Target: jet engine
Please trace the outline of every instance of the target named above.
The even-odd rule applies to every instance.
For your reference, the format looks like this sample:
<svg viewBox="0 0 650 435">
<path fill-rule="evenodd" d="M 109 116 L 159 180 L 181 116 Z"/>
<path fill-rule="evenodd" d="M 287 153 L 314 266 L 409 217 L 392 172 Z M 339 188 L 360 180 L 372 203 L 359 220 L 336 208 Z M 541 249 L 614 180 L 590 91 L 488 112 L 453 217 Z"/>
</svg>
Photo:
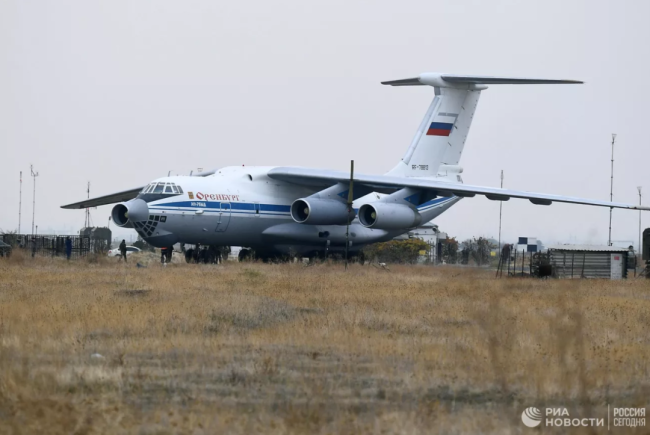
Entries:
<svg viewBox="0 0 650 435">
<path fill-rule="evenodd" d="M 295 222 L 303 224 L 316 225 L 344 225 L 348 223 L 348 218 L 351 222 L 354 218 L 354 212 L 348 212 L 347 204 L 336 200 L 309 198 L 302 198 L 294 201 L 291 206 L 291 215 Z"/>
<path fill-rule="evenodd" d="M 149 211 L 147 203 L 141 199 L 134 199 L 127 202 L 115 205 L 112 210 L 111 215 L 113 222 L 120 227 L 129 228 L 134 228 L 133 222 L 148 221 Z"/>
<path fill-rule="evenodd" d="M 421 215 L 417 211 L 406 205 L 386 203 L 373 203 L 371 204 L 364 204 L 359 210 L 359 219 L 362 225 L 367 228 L 387 230 L 404 229 L 415 227 L 421 223 L 422 219 Z"/>
</svg>

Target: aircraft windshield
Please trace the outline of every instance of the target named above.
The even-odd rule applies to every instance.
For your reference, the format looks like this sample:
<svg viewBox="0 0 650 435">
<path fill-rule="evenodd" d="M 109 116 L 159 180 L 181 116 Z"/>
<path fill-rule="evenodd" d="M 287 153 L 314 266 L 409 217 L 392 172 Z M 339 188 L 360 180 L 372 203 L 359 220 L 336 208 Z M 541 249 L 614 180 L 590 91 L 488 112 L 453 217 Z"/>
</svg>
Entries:
<svg viewBox="0 0 650 435">
<path fill-rule="evenodd" d="M 141 192 L 143 194 L 182 194 L 183 192 L 182 187 L 178 186 L 173 183 L 166 183 L 160 182 L 158 183 L 152 183 L 146 186 Z"/>
</svg>

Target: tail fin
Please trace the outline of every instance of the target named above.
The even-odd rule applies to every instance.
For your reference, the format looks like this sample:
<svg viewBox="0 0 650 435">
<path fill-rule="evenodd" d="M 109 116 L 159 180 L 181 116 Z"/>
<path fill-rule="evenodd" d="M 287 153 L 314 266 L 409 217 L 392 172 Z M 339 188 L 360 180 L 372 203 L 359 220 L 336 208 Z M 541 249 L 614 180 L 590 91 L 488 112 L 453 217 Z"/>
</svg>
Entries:
<svg viewBox="0 0 650 435">
<path fill-rule="evenodd" d="M 433 73 L 426 73 L 414 78 L 383 82 L 382 84 L 394 86 L 434 86 L 435 96 L 420 125 L 406 153 L 399 164 L 388 173 L 389 175 L 413 177 L 435 177 L 438 173 L 441 165 L 455 166 L 459 163 L 479 99 L 481 91 L 487 89 L 486 84 L 578 84 L 583 82 L 568 80 L 555 80 L 474 76 L 463 76 Z"/>
</svg>

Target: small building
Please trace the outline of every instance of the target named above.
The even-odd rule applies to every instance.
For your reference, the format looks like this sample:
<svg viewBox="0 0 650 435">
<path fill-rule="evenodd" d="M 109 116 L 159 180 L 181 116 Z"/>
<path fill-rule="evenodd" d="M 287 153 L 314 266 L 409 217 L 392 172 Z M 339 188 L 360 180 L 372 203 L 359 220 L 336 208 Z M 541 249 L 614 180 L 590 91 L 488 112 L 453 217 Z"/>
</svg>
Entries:
<svg viewBox="0 0 650 435">
<path fill-rule="evenodd" d="M 427 251 L 423 251 L 419 262 L 427 262 L 436 264 L 440 262 L 441 254 L 441 241 L 447 239 L 447 234 L 440 232 L 438 226 L 431 222 L 427 222 L 409 231 L 394 238 L 393 240 L 406 240 L 416 238 L 422 240 L 429 245 L 429 249 Z"/>
<path fill-rule="evenodd" d="M 587 245 L 553 245 L 547 247 L 554 276 L 558 278 L 599 278 L 618 279 L 627 278 L 627 260 L 629 251 L 625 248 L 609 246 Z"/>
<path fill-rule="evenodd" d="M 84 227 L 79 232 L 80 236 L 84 237 L 88 237 L 90 241 L 90 251 L 96 253 L 105 252 L 109 250 L 111 246 L 112 233 L 110 229 L 106 227 Z"/>
</svg>

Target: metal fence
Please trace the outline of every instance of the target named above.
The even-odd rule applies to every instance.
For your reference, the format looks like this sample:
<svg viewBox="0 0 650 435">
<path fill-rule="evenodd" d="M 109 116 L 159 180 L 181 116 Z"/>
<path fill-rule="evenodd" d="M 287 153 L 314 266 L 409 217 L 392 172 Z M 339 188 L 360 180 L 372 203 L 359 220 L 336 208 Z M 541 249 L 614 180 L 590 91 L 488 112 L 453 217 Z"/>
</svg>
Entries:
<svg viewBox="0 0 650 435">
<path fill-rule="evenodd" d="M 42 256 L 66 256 L 66 250 L 65 242 L 68 237 L 72 240 L 72 248 L 71 257 L 77 257 L 84 256 L 93 251 L 94 253 L 92 240 L 89 236 L 69 235 L 41 235 L 5 234 L 1 236 L 4 243 L 11 245 L 13 249 L 22 249 L 33 256 L 37 255 Z"/>
<path fill-rule="evenodd" d="M 612 268 L 611 254 L 615 253 L 610 251 L 572 251 L 550 250 L 551 262 L 555 275 L 560 278 L 611 278 L 613 273 Z M 621 255 L 623 259 L 620 272 L 622 278 L 627 278 L 627 251 L 623 250 L 615 254 Z"/>
</svg>

